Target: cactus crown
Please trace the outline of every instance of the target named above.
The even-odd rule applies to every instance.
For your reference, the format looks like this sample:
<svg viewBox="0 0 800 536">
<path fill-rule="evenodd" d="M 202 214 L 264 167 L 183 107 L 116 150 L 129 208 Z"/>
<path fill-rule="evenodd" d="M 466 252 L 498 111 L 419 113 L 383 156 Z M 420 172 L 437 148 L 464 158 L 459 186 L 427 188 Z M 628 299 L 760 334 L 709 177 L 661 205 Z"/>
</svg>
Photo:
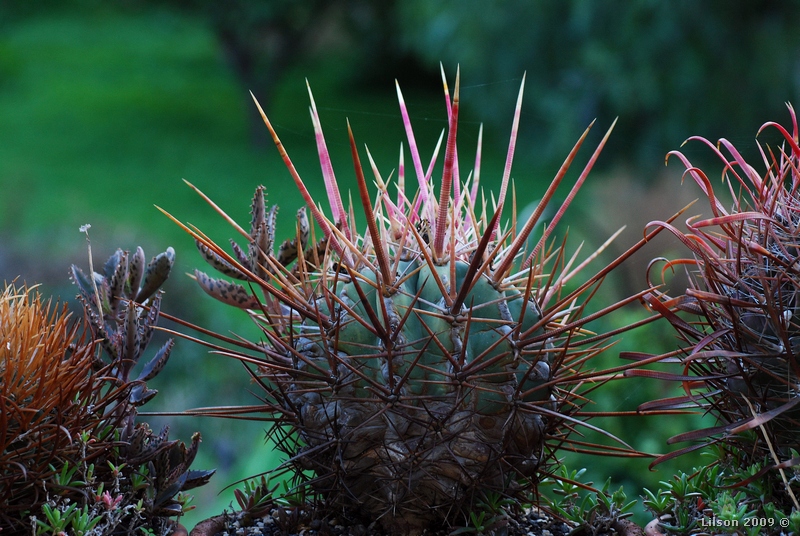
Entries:
<svg viewBox="0 0 800 536">
<path fill-rule="evenodd" d="M 194 272 L 195 279 L 206 292 L 224 303 L 247 310 L 262 329 L 264 341 L 252 342 L 202 330 L 235 349 L 204 343 L 219 352 L 255 366 L 251 374 L 264 390 L 264 405 L 258 409 L 275 422 L 274 435 L 289 457 L 285 465 L 322 504 L 325 512 L 378 521 L 387 533 L 418 533 L 422 528 L 463 524 L 471 508 L 493 494 L 518 499 L 531 492 L 559 446 L 570 444 L 570 431 L 581 421 L 582 393 L 613 376 L 591 372 L 583 365 L 606 347 L 611 333 L 592 334 L 584 324 L 639 298 L 635 295 L 589 315 L 586 306 L 604 277 L 645 242 L 646 238 L 579 284 L 576 277 L 607 244 L 584 260 L 552 244 L 552 232 L 595 162 L 611 131 L 606 133 L 566 197 L 536 240 L 532 235 L 590 130 L 585 130 L 528 220 L 518 223 L 512 202 L 511 225 L 501 225 L 511 173 L 524 85 L 520 88 L 501 187 L 495 203 L 478 208 L 481 151 L 479 142 L 473 173 L 463 181 L 458 158 L 459 74 L 452 95 L 444 82 L 448 123 L 442 176 L 438 196 L 431 177 L 443 137 L 426 168 L 417 147 L 409 115 L 399 85 L 397 91 L 418 190 L 408 197 L 403 150 L 397 171 L 396 196 L 367 153 L 377 194 L 371 195 L 352 131 L 348 129 L 361 209 L 366 217 L 367 232 L 358 234 L 352 208 L 344 209 L 313 97 L 310 110 L 332 218 L 325 216 L 300 177 L 267 116 L 255 102 L 292 177 L 307 203 L 297 214 L 297 234 L 274 251 L 276 207 L 266 207 L 263 186 L 255 190 L 250 230 L 241 228 L 217 206 L 205 198 L 247 241 L 245 248 L 232 241 L 233 253 L 164 212 L 193 236 L 204 259 L 218 271 L 242 284 Z M 194 412 L 232 415 L 236 410 L 222 408 Z M 318 241 L 305 209 L 309 210 L 322 235 Z M 578 441 L 572 448 L 595 449 Z"/>
</svg>

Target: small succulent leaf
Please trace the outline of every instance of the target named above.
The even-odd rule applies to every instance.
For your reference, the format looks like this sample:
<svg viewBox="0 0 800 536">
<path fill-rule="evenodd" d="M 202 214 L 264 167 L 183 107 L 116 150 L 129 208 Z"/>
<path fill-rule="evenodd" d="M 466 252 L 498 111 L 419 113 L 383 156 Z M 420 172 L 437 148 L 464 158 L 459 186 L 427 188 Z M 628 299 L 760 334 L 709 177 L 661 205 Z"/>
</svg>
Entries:
<svg viewBox="0 0 800 536">
<path fill-rule="evenodd" d="M 86 279 L 85 283 L 88 283 L 89 293 L 86 295 L 88 304 L 96 311 L 98 307 L 98 297 L 102 314 L 106 315 L 111 313 L 110 305 L 108 300 L 109 292 L 109 287 L 108 280 L 102 275 L 96 272 L 92 274 L 93 276 L 93 281 L 83 274 Z M 81 293 L 83 293 L 84 283 L 80 283 Z"/>
<path fill-rule="evenodd" d="M 104 264 L 103 271 L 103 276 L 107 279 L 111 279 L 114 275 L 118 268 L 120 264 L 122 264 L 124 260 L 124 255 L 122 249 L 117 249 L 114 254 L 109 257 Z"/>
<path fill-rule="evenodd" d="M 138 405 L 138 403 L 142 398 L 142 393 L 147 389 L 145 385 L 141 384 L 137 384 L 132 387 L 129 397 L 129 401 L 135 405 Z"/>
<path fill-rule="evenodd" d="M 266 277 L 266 271 L 264 267 L 265 261 L 265 256 L 268 254 L 266 250 L 262 249 L 262 245 L 268 240 L 265 237 L 270 233 L 264 222 L 253 231 L 251 240 L 248 247 L 249 255 L 251 261 L 252 269 L 256 276 L 262 279 Z"/>
<path fill-rule="evenodd" d="M 184 491 L 207 484 L 210 480 L 212 476 L 216 473 L 216 469 L 212 470 L 189 470 L 187 473 L 187 477 L 183 487 Z"/>
<path fill-rule="evenodd" d="M 129 402 L 136 407 L 142 406 L 152 399 L 158 392 L 157 390 L 153 390 L 147 389 L 146 385 L 142 384 L 137 384 L 132 389 L 129 398 Z"/>
<path fill-rule="evenodd" d="M 159 316 L 160 310 L 162 291 L 158 291 L 151 301 L 147 315 L 139 325 L 138 330 L 138 351 L 139 355 L 142 355 L 152 339 Z"/>
<path fill-rule="evenodd" d="M 160 431 L 157 437 L 157 441 L 159 445 L 163 444 L 168 442 L 169 437 L 170 425 L 164 425 Z M 178 440 L 173 440 L 168 446 L 172 447 L 172 444 L 177 444 Z"/>
<path fill-rule="evenodd" d="M 128 457 L 134 458 L 139 457 L 144 450 L 145 446 L 145 435 L 143 426 L 138 426 L 133 432 L 130 437 L 126 440 L 127 444 L 126 453 Z"/>
<path fill-rule="evenodd" d="M 275 239 L 275 231 L 277 223 L 277 218 L 278 206 L 273 204 L 267 216 L 266 225 L 267 232 L 265 234 L 264 241 L 261 245 L 262 250 L 268 255 L 272 255 Z"/>
<path fill-rule="evenodd" d="M 147 381 L 155 377 L 163 368 L 166 364 L 170 355 L 174 343 L 174 339 L 169 339 L 159 350 L 156 354 L 145 366 L 136 381 Z"/>
<path fill-rule="evenodd" d="M 170 447 L 162 452 L 157 460 L 158 466 L 158 472 L 160 484 L 159 488 L 163 488 L 166 485 L 170 485 L 174 483 L 184 476 L 188 468 L 183 460 L 185 451 L 185 447 L 183 443 L 170 442 Z"/>
<path fill-rule="evenodd" d="M 78 287 L 80 294 L 87 303 L 95 303 L 95 298 L 94 287 L 90 279 L 86 275 L 81 268 L 73 264 L 71 267 L 71 278 L 74 284 Z"/>
<path fill-rule="evenodd" d="M 143 285 L 138 294 L 135 301 L 142 303 L 155 293 L 167 279 L 174 263 L 175 254 L 173 247 L 168 247 L 166 251 L 153 258 L 148 265 L 145 272 Z"/>
<path fill-rule="evenodd" d="M 301 245 L 300 247 L 304 252 L 308 246 L 310 231 L 310 225 L 305 205 L 297 211 L 296 217 L 298 224 Z"/>
<path fill-rule="evenodd" d="M 252 270 L 252 264 L 249 258 L 247 253 L 231 238 L 230 241 L 231 247 L 236 257 L 240 264 L 241 264 L 250 270 Z"/>
<path fill-rule="evenodd" d="M 185 470 L 187 470 L 192 463 L 199 449 L 199 445 L 201 441 L 201 435 L 199 432 L 195 432 L 192 436 L 191 442 L 189 446 L 185 447 L 181 443 L 182 458 L 182 462 Z"/>
<path fill-rule="evenodd" d="M 256 188 L 251 205 L 251 219 L 250 234 L 252 238 L 255 235 L 258 228 L 266 224 L 266 205 L 264 192 L 265 188 L 261 184 Z"/>
<path fill-rule="evenodd" d="M 95 273 L 95 280 L 101 303 L 103 315 L 112 315 L 116 313 L 112 308 L 110 297 L 110 293 L 109 280 L 99 274 Z"/>
<path fill-rule="evenodd" d="M 309 237 L 309 223 L 305 207 L 302 207 L 297 213 L 298 230 L 300 242 L 300 245 L 298 249 L 298 237 L 296 235 L 294 238 L 285 240 L 280 246 L 278 254 L 278 261 L 281 265 L 286 266 L 296 259 L 298 255 L 298 250 L 300 247 L 305 252 Z"/>
<path fill-rule="evenodd" d="M 172 517 L 180 515 L 183 513 L 181 504 L 176 503 L 167 505 L 161 506 L 156 507 L 154 511 L 157 516 L 166 517 Z M 175 495 L 181 490 L 175 491 L 170 497 L 163 498 L 170 490 L 169 488 L 168 490 L 158 496 L 162 502 L 171 499 Z"/>
<path fill-rule="evenodd" d="M 195 242 L 198 249 L 206 262 L 219 272 L 229 277 L 241 280 L 247 280 L 247 278 L 241 271 L 197 239 Z M 245 262 L 241 263 L 248 269 L 252 269 L 249 260 L 245 259 Z"/>
<path fill-rule="evenodd" d="M 178 441 L 168 441 L 168 435 L 169 427 L 165 426 L 158 435 L 154 435 L 150 429 L 146 424 L 143 423 L 138 426 L 134 435 L 139 435 L 141 438 L 141 448 L 137 451 L 129 450 L 129 453 L 139 455 L 135 456 L 129 455 L 126 459 L 126 463 L 140 465 L 148 463 L 149 475 L 157 475 L 160 479 L 162 474 L 156 471 L 156 467 L 153 463 L 161 454 L 173 447 Z"/>
<path fill-rule="evenodd" d="M 109 291 L 108 298 L 112 314 L 116 314 L 119 304 L 119 300 L 123 295 L 126 282 L 128 278 L 128 269 L 127 252 L 118 249 L 116 253 L 111 257 L 116 260 L 116 265 L 111 276 L 106 278 L 109 283 Z"/>
<path fill-rule="evenodd" d="M 145 255 L 143 250 L 141 247 L 137 247 L 135 253 L 129 257 L 128 270 L 128 278 L 126 283 L 125 294 L 127 298 L 132 300 L 135 299 L 139 291 L 145 267 Z"/>
<path fill-rule="evenodd" d="M 260 309 L 260 302 L 246 290 L 243 286 L 223 280 L 209 277 L 205 273 L 195 270 L 195 277 L 198 283 L 204 291 L 216 299 L 226 304 L 236 307 L 246 309 Z"/>
<path fill-rule="evenodd" d="M 132 369 L 138 361 L 140 355 L 139 351 L 138 330 L 138 317 L 135 305 L 131 302 L 127 302 L 125 309 L 125 318 L 120 335 L 120 360 L 121 358 L 120 368 L 123 372 L 122 378 L 127 380 Z"/>
<path fill-rule="evenodd" d="M 183 486 L 187 479 L 188 475 L 187 473 L 183 473 L 176 481 L 172 483 L 165 489 L 157 494 L 154 500 L 154 506 L 160 506 L 173 498 L 176 494 L 182 490 Z"/>
<path fill-rule="evenodd" d="M 296 239 L 287 239 L 280 245 L 277 258 L 278 262 L 283 266 L 287 266 L 298 257 L 298 251 L 296 245 Z"/>
<path fill-rule="evenodd" d="M 111 340 L 111 335 L 106 331 L 103 319 L 97 314 L 94 308 L 86 304 L 82 298 L 81 300 L 84 304 L 84 309 L 95 337 L 101 341 L 101 345 L 114 362 L 118 357 L 119 355 L 115 346 Z"/>
<path fill-rule="evenodd" d="M 125 372 L 120 370 L 120 366 L 121 362 L 124 358 L 124 348 L 123 335 L 119 332 L 109 332 L 104 340 L 109 344 L 107 349 L 110 357 L 118 372 L 119 377 L 124 377 Z"/>
<path fill-rule="evenodd" d="M 251 261 L 256 274 L 261 278 L 265 278 L 268 267 L 266 267 L 266 258 L 273 257 L 273 248 L 275 240 L 275 230 L 277 209 L 277 205 L 274 205 L 269 212 L 264 225 L 259 226 L 257 232 L 253 237 L 251 245 L 255 245 L 255 250 L 251 252 Z"/>
</svg>

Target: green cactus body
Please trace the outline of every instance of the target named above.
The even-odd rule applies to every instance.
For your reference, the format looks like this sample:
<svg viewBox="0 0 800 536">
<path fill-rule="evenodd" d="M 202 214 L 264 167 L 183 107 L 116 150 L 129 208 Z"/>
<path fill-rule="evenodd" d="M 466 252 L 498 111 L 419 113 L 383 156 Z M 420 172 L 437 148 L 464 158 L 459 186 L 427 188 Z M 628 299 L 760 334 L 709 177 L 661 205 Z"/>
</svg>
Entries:
<svg viewBox="0 0 800 536">
<path fill-rule="evenodd" d="M 202 288 L 222 302 L 245 309 L 261 324 L 268 339 L 259 370 L 277 426 L 292 425 L 300 440 L 283 442 L 296 473 L 313 472 L 309 485 L 331 511 L 380 523 L 387 534 L 416 534 L 429 527 L 455 526 L 468 520 L 471 508 L 491 492 L 514 498 L 532 490 L 542 466 L 544 442 L 552 435 L 563 441 L 559 407 L 570 413 L 581 404 L 570 404 L 571 386 L 559 400 L 551 366 L 556 355 L 561 366 L 571 366 L 570 340 L 581 337 L 580 292 L 563 298 L 562 279 L 546 275 L 559 256 L 549 246 L 522 253 L 583 138 L 578 143 L 533 215 L 518 229 L 505 233 L 500 224 L 521 106 L 521 90 L 498 204 L 476 215 L 479 157 L 473 179 L 461 184 L 455 161 L 458 83 L 451 103 L 448 96 L 449 127 L 441 188 L 437 199 L 432 182 L 424 175 L 402 95 L 399 100 L 420 189 L 412 200 L 404 195 L 404 166 L 401 155 L 397 202 L 376 170 L 377 203 L 374 207 L 352 134 L 350 139 L 367 233 L 355 235 L 350 211 L 344 210 L 312 97 L 312 117 L 333 219 L 324 216 L 295 170 L 267 117 L 261 113 L 324 238 L 318 244 L 308 245 L 309 223 L 304 211 L 298 212 L 298 236 L 280 247 L 279 254 L 257 244 L 260 236 L 272 233 L 261 186 L 254 199 L 249 248 L 235 247 L 233 256 L 189 227 L 205 259 L 222 273 L 250 283 L 247 287 L 194 272 Z M 566 201 L 538 240 L 543 245 L 566 207 Z M 578 371 L 588 356 L 600 349 L 575 351 Z M 608 137 L 607 133 L 574 188 L 578 188 Z M 556 316 L 564 328 L 552 332 Z"/>
<path fill-rule="evenodd" d="M 323 371 L 330 375 L 326 382 L 294 378 L 288 390 L 294 406 L 300 409 L 307 448 L 327 453 L 309 457 L 309 468 L 321 476 L 340 463 L 341 484 L 358 495 L 358 503 L 372 505 L 374 515 L 380 515 L 386 504 L 403 504 L 428 520 L 428 505 L 457 494 L 465 496 L 478 486 L 501 490 L 508 485 L 504 480 L 511 467 L 527 476 L 538 466 L 544 427 L 542 416 L 519 409 L 520 393 L 551 380 L 545 343 L 522 347 L 518 336 L 542 318 L 534 301 L 524 298 L 517 289 L 499 290 L 486 275 L 477 280 L 457 314 L 452 314 L 431 272 L 435 270 L 447 293 L 451 292 L 449 262 L 435 267 L 418 260 L 403 263 L 394 279 L 403 281 L 384 295 L 375 272 L 364 270 L 354 277 L 343 276 L 332 291 L 314 300 L 321 313 L 332 320 L 326 334 L 314 319 L 305 319 L 295 350 L 304 357 L 295 359 L 297 369 Z M 391 332 L 390 345 L 362 322 L 376 315 L 382 328 Z M 469 265 L 463 261 L 455 261 L 456 289 L 462 288 Z M 550 399 L 550 391 L 546 388 L 524 403 Z M 518 321 L 525 301 L 527 310 L 521 325 Z M 441 472 L 436 478 L 429 475 L 430 466 Z M 334 372 L 329 364 L 339 364 Z"/>
</svg>

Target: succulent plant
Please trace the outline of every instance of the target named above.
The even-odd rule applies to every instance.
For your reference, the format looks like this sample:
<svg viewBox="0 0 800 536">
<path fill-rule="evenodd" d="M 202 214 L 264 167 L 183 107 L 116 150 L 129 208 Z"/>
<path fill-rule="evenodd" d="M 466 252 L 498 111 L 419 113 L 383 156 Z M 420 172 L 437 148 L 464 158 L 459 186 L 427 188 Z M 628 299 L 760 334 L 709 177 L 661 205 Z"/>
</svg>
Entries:
<svg viewBox="0 0 800 536">
<path fill-rule="evenodd" d="M 157 434 L 145 423 L 136 421 L 137 409 L 155 396 L 158 392 L 148 388 L 146 382 L 157 376 L 167 363 L 174 343 L 173 339 L 168 339 L 149 361 L 143 365 L 137 376 L 132 380 L 131 374 L 152 340 L 160 312 L 162 285 L 167 280 L 174 262 L 174 250 L 170 248 L 153 258 L 145 265 L 144 251 L 140 247 L 132 254 L 119 248 L 104 264 L 102 273 L 93 272 L 90 278 L 78 267 L 72 266 L 72 277 L 80 291 L 79 296 L 94 334 L 99 340 L 109 359 L 110 374 L 118 384 L 126 387 L 127 399 L 119 401 L 112 414 L 119 419 L 115 432 L 119 446 L 119 462 L 124 464 L 126 473 L 137 473 L 144 477 L 147 485 L 135 491 L 136 500 L 142 499 L 143 511 L 140 515 L 148 523 L 183 514 L 182 502 L 177 498 L 179 493 L 206 484 L 215 471 L 190 469 L 200 443 L 200 433 L 195 433 L 188 447 L 178 440 L 168 440 L 169 428 L 165 427 Z"/>
<path fill-rule="evenodd" d="M 716 193 L 710 178 L 679 151 L 672 152 L 686 167 L 686 173 L 701 189 L 709 204 L 709 215 L 688 219 L 685 233 L 669 223 L 655 221 L 651 225 L 670 230 L 692 254 L 691 258 L 667 261 L 665 270 L 685 265 L 689 276 L 689 288 L 677 298 L 657 291 L 645 297 L 648 304 L 670 321 L 684 342 L 681 351 L 673 354 L 683 367 L 679 374 L 661 372 L 655 376 L 684 382 L 687 396 L 650 402 L 641 409 L 651 411 L 682 407 L 708 412 L 719 420 L 715 427 L 688 432 L 672 438 L 670 442 L 695 441 L 691 445 L 657 459 L 656 463 L 711 444 L 720 443 L 741 468 L 759 465 L 761 469 L 747 481 L 762 478 L 770 482 L 776 503 L 786 512 L 799 509 L 795 479 L 784 471 L 800 463 L 794 449 L 800 444 L 800 365 L 796 352 L 800 351 L 800 274 L 798 270 L 800 230 L 800 154 L 796 116 L 790 106 L 792 133 L 776 123 L 766 123 L 758 133 L 773 127 L 781 134 L 782 144 L 773 148 L 762 142 L 758 147 L 766 170 L 761 175 L 727 139 L 714 144 L 702 138 L 689 138 L 706 144 L 722 161 L 722 178 L 727 194 Z"/>
<path fill-rule="evenodd" d="M 274 251 L 277 207 L 267 208 L 264 187 L 257 187 L 252 203 L 250 229 L 243 229 L 209 199 L 205 198 L 248 242 L 244 247 L 231 240 L 232 253 L 167 213 L 195 239 L 200 253 L 213 268 L 237 282 L 214 278 L 198 270 L 193 276 L 205 291 L 222 302 L 245 310 L 262 329 L 264 341 L 252 342 L 202 330 L 226 344 L 212 349 L 254 366 L 250 374 L 263 390 L 262 418 L 274 421 L 273 436 L 289 457 L 283 468 L 292 472 L 324 515 L 377 523 L 386 534 L 416 534 L 425 529 L 469 523 L 471 508 L 494 495 L 516 501 L 532 492 L 558 447 L 570 444 L 569 432 L 580 423 L 581 393 L 608 379 L 583 366 L 605 348 L 611 333 L 592 334 L 585 324 L 639 298 L 635 295 L 589 315 L 585 309 L 603 278 L 646 240 L 578 283 L 576 277 L 597 254 L 583 260 L 552 241 L 551 234 L 594 164 L 611 131 L 606 134 L 546 227 L 537 226 L 587 135 L 586 129 L 527 222 L 516 222 L 516 206 L 507 199 L 521 107 L 521 86 L 501 186 L 494 205 L 484 201 L 479 211 L 480 141 L 473 171 L 466 182 L 460 174 L 456 146 L 460 100 L 458 74 L 452 96 L 445 81 L 448 126 L 441 185 L 437 196 L 431 176 L 441 145 L 425 170 L 401 91 L 397 90 L 418 192 L 409 197 L 402 148 L 394 194 L 367 152 L 378 193 L 370 194 L 352 130 L 348 131 L 366 232 L 359 235 L 353 207 L 345 210 L 310 88 L 312 121 L 332 219 L 324 215 L 296 170 L 271 123 L 256 102 L 282 158 L 307 204 L 297 212 L 296 234 Z M 197 412 L 228 415 L 255 409 L 219 408 Z M 571 448 L 595 448 L 578 440 Z M 504 208 L 511 223 L 502 224 Z M 306 209 L 319 229 L 311 226 Z"/>
<path fill-rule="evenodd" d="M 169 274 L 174 253 L 169 249 L 146 266 L 141 248 L 132 256 L 118 249 L 105 265 L 102 274 L 87 275 L 79 268 L 72 266 L 72 277 L 78 286 L 85 313 L 84 322 L 72 321 L 66 308 L 45 304 L 29 289 L 7 286 L 0 298 L 0 404 L 0 430 L 3 446 L 0 462 L 0 528 L 15 533 L 34 533 L 115 534 L 146 529 L 158 534 L 169 534 L 188 499 L 179 493 L 205 483 L 213 472 L 189 470 L 199 445 L 199 434 L 194 435 L 190 446 L 168 438 L 168 428 L 157 434 L 136 419 L 137 409 L 156 394 L 145 385 L 165 366 L 173 343 L 169 340 L 133 379 L 131 373 L 150 342 L 159 315 L 160 293 L 156 293 Z"/>
<path fill-rule="evenodd" d="M 71 276 L 79 290 L 78 298 L 82 303 L 89 322 L 113 366 L 112 373 L 122 383 L 132 385 L 128 402 L 131 408 L 143 405 L 158 393 L 147 388 L 145 382 L 156 376 L 167 363 L 173 344 L 171 339 L 167 341 L 135 379 L 131 381 L 130 375 L 152 338 L 160 312 L 161 294 L 158 290 L 167 279 L 174 261 L 174 250 L 170 248 L 152 259 L 146 267 L 144 251 L 139 247 L 134 254 L 118 249 L 105 263 L 102 273 L 93 272 L 89 277 L 77 266 L 72 265 Z M 122 409 L 127 414 L 126 433 L 131 433 L 136 412 Z"/>
</svg>

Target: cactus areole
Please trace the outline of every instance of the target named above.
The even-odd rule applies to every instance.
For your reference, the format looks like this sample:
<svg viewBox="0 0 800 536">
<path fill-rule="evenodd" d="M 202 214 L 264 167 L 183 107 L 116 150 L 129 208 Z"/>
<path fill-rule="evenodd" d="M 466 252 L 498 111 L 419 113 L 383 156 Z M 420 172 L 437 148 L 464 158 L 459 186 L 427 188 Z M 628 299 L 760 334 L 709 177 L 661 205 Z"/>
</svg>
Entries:
<svg viewBox="0 0 800 536">
<path fill-rule="evenodd" d="M 264 339 L 257 343 L 217 336 L 240 348 L 222 352 L 256 366 L 253 375 L 264 390 L 265 408 L 289 457 L 284 467 L 305 478 L 304 485 L 330 513 L 380 527 L 387 534 L 416 534 L 425 529 L 465 524 L 472 509 L 490 495 L 513 499 L 534 488 L 547 452 L 545 442 L 564 421 L 563 408 L 581 405 L 565 402 L 580 379 L 575 372 L 592 353 L 600 352 L 597 335 L 582 348 L 574 342 L 588 335 L 582 330 L 584 298 L 610 268 L 568 288 L 565 283 L 584 266 L 547 243 L 551 232 L 593 165 L 608 136 L 608 132 L 547 226 L 536 226 L 589 130 L 581 137 L 529 219 L 523 223 L 507 210 L 509 223 L 502 224 L 521 107 L 521 86 L 499 196 L 479 210 L 480 144 L 472 173 L 466 181 L 459 171 L 456 142 L 459 108 L 459 74 L 451 97 L 445 81 L 448 121 L 442 178 L 438 195 L 431 177 L 440 146 L 424 170 L 401 91 L 397 90 L 417 187 L 416 195 L 407 196 L 403 148 L 392 188 L 379 173 L 367 152 L 377 193 L 370 194 L 352 131 L 348 128 L 361 209 L 367 222 L 366 232 L 358 234 L 351 210 L 344 208 L 312 96 L 311 111 L 323 177 L 332 216 L 324 214 L 299 175 L 266 115 L 257 104 L 282 158 L 308 205 L 297 213 L 297 234 L 274 251 L 275 208 L 266 207 L 263 187 L 258 187 L 253 201 L 250 231 L 243 229 L 212 204 L 249 242 L 246 248 L 234 243 L 232 255 L 196 230 L 178 223 L 194 236 L 205 259 L 219 272 L 242 283 L 213 278 L 197 270 L 194 276 L 204 290 L 222 302 L 247 310 L 263 331 Z M 559 373 L 569 369 L 575 380 L 571 385 Z M 319 228 L 312 228 L 306 209 Z"/>
</svg>

